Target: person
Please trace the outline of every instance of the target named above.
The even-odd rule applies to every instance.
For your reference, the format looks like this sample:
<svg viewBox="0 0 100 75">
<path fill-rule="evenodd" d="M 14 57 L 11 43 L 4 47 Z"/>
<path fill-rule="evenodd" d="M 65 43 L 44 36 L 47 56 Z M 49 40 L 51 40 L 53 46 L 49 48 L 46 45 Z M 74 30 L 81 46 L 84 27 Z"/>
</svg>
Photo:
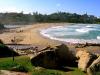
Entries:
<svg viewBox="0 0 100 75">
<path fill-rule="evenodd" d="M 87 69 L 87 74 L 90 75 L 96 75 L 96 71 L 99 71 L 100 73 L 100 54 L 99 57 L 95 60 L 93 62 Z"/>
</svg>

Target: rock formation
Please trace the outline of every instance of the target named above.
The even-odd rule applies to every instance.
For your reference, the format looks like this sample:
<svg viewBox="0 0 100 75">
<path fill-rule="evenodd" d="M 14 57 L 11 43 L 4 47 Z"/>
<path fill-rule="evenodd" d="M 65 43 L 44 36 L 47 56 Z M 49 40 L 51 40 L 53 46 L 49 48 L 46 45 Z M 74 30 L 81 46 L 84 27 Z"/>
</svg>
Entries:
<svg viewBox="0 0 100 75">
<path fill-rule="evenodd" d="M 90 65 L 96 58 L 96 55 L 94 55 L 84 50 L 84 51 L 81 50 L 77 52 L 76 55 L 76 56 L 78 60 L 78 68 L 85 72 L 87 71 L 87 69 Z"/>
<path fill-rule="evenodd" d="M 42 51 L 38 54 L 37 52 L 37 55 L 31 59 L 33 65 L 38 66 L 44 67 L 47 68 L 56 68 L 66 66 L 72 65 L 70 64 L 74 61 L 74 57 L 72 53 L 71 53 L 66 45 L 62 44 L 63 45 L 56 46 L 56 48 L 50 48 L 44 51 Z"/>
<path fill-rule="evenodd" d="M 59 60 L 58 61 L 59 65 L 63 65 L 62 64 L 66 66 L 74 66 L 75 62 L 75 56 L 72 51 L 69 50 L 68 46 L 64 45 L 66 44 L 62 44 L 58 46 L 57 45 L 56 51 L 55 51 L 57 56 Z"/>
<path fill-rule="evenodd" d="M 100 55 L 98 58 L 94 60 L 92 64 L 87 68 L 87 74 L 90 75 L 96 75 L 96 71 L 100 72 Z"/>
</svg>

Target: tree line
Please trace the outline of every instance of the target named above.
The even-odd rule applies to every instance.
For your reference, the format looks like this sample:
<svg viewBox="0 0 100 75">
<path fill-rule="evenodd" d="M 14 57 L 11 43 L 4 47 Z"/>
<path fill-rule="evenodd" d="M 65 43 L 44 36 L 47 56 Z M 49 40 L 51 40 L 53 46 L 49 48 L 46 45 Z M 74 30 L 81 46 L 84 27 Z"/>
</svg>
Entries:
<svg viewBox="0 0 100 75">
<path fill-rule="evenodd" d="M 48 14 L 43 14 L 36 12 L 35 12 L 32 14 L 24 14 L 23 12 L 19 13 L 15 13 L 17 12 L 13 13 L 0 13 L 0 23 L 5 24 L 29 24 L 41 22 L 51 22 L 49 23 L 54 22 L 61 22 L 76 23 L 100 23 L 100 18 L 95 17 L 97 16 L 91 15 L 86 14 L 88 13 L 84 14 L 80 15 L 81 14 L 73 13 L 61 12 L 57 12 L 50 14 L 46 15 Z"/>
</svg>

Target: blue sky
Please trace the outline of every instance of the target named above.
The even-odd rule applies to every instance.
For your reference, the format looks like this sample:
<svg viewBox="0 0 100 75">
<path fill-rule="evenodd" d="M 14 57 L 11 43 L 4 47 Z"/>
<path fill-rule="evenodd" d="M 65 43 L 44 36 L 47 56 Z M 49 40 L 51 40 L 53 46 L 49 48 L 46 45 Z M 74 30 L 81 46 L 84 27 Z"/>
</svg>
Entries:
<svg viewBox="0 0 100 75">
<path fill-rule="evenodd" d="M 49 14 L 54 12 L 61 11 L 75 13 L 83 14 L 87 12 L 87 13 L 91 15 L 91 14 L 93 15 L 100 16 L 100 7 L 99 9 L 100 5 L 100 0 L 0 0 L 0 12 L 19 12 L 23 11 L 25 13 L 31 13 L 37 11 L 41 13 L 46 14 L 44 13 Z"/>
</svg>

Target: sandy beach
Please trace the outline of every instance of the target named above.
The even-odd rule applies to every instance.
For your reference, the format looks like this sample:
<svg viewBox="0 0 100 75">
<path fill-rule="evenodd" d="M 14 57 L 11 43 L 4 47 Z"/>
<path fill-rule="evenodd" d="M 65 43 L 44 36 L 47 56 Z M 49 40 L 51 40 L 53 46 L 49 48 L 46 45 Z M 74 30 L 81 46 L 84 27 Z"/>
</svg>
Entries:
<svg viewBox="0 0 100 75">
<path fill-rule="evenodd" d="M 9 32 L 4 32 L 1 34 L 0 35 L 0 39 L 3 40 L 4 43 L 7 44 L 12 43 L 12 41 L 10 40 L 14 39 L 18 40 L 15 42 L 18 44 L 31 44 L 44 46 L 48 46 L 49 45 L 53 46 L 63 43 L 58 41 L 52 40 L 50 39 L 45 37 L 40 34 L 40 30 L 45 29 L 51 27 L 63 25 L 66 25 L 63 23 L 42 23 L 40 24 L 36 24 L 24 26 L 20 28 L 12 29 L 14 30 L 9 30 Z"/>
<path fill-rule="evenodd" d="M 71 50 L 75 50 L 75 46 L 73 44 L 69 44 L 66 42 L 59 41 L 50 39 L 46 37 L 44 37 L 44 36 L 40 34 L 40 30 L 46 29 L 50 27 L 58 26 L 65 25 L 70 25 L 67 23 L 38 23 L 40 24 L 26 25 L 20 28 L 12 29 L 14 30 L 11 29 L 7 32 L 2 32 L 4 33 L 0 34 L 0 39 L 6 44 L 12 44 L 14 43 L 10 40 L 15 39 L 16 42 L 13 44 L 29 44 L 40 47 L 40 48 L 44 48 L 45 47 L 50 46 L 54 47 L 63 43 L 69 46 Z M 92 46 L 94 47 L 88 46 L 90 47 L 82 48 L 83 49 L 88 50 L 94 53 L 100 53 L 100 47 L 98 46 Z"/>
</svg>

